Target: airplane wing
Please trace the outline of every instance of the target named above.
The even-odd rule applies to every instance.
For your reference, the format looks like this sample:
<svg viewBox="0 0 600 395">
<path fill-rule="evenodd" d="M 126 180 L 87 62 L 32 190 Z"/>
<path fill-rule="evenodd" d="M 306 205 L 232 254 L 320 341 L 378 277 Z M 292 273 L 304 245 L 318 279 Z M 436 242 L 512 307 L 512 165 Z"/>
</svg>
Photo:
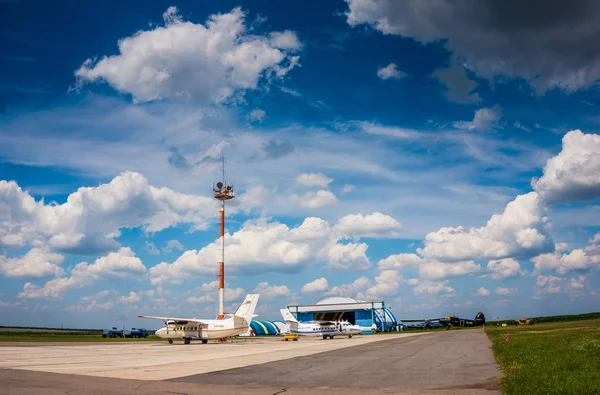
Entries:
<svg viewBox="0 0 600 395">
<path fill-rule="evenodd" d="M 317 323 L 321 325 L 333 325 L 337 324 L 337 322 L 333 321 L 314 321 Z"/>
<path fill-rule="evenodd" d="M 140 315 L 138 318 L 142 318 L 160 320 L 165 322 L 169 321 L 173 321 L 178 324 L 184 324 L 190 322 L 192 323 L 205 324 L 202 320 L 197 319 L 185 318 L 169 317 L 147 316 Z"/>
</svg>

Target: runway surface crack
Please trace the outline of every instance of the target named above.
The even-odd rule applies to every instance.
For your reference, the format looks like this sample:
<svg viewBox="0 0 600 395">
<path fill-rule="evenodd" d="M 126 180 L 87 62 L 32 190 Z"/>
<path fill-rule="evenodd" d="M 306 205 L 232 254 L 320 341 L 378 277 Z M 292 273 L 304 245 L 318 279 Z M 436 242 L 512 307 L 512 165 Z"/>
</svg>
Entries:
<svg viewBox="0 0 600 395">
<path fill-rule="evenodd" d="M 456 358 L 449 360 L 445 362 L 440 363 L 434 367 L 438 368 L 448 364 L 453 363 L 458 361 L 462 358 L 466 357 L 468 355 L 464 354 L 462 355 L 460 355 Z"/>
</svg>

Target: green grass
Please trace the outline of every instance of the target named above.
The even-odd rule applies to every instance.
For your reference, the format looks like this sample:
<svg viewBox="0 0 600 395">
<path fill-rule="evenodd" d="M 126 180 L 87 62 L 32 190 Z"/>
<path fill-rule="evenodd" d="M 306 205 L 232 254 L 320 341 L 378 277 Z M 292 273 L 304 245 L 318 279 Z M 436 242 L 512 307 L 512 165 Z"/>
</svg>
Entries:
<svg viewBox="0 0 600 395">
<path fill-rule="evenodd" d="M 600 394 L 600 319 L 583 321 L 558 322 L 519 326 L 510 325 L 506 327 L 486 326 L 486 332 L 493 344 L 493 350 L 503 373 L 501 386 L 505 394 Z M 504 338 L 505 334 L 510 334 L 510 341 L 505 343 Z"/>
<path fill-rule="evenodd" d="M 585 320 L 600 319 L 600 312 L 596 312 L 592 313 L 581 314 L 571 315 L 550 316 L 536 317 L 523 317 L 526 318 L 533 319 L 537 323 L 559 322 L 578 321 Z M 514 320 L 502 320 L 500 321 L 488 321 L 488 324 L 505 323 L 512 325 L 514 322 Z"/>
<path fill-rule="evenodd" d="M 38 329 L 20 328 L 0 328 L 0 342 L 105 342 L 109 343 L 114 342 L 134 342 L 153 341 L 164 340 L 157 336 L 151 335 L 144 339 L 132 338 L 102 338 L 101 333 L 97 331 L 93 332 L 88 331 L 66 330 Z"/>
</svg>

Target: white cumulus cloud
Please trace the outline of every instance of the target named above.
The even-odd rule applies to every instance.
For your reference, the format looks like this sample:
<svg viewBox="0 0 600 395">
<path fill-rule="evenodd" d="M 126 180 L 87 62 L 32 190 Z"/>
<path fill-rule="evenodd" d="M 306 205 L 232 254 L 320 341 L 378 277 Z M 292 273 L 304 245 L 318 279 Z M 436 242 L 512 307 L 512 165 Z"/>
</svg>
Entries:
<svg viewBox="0 0 600 395">
<path fill-rule="evenodd" d="M 581 272 L 586 271 L 594 267 L 600 267 L 600 256 L 593 255 L 589 256 L 583 249 L 575 249 L 568 253 L 561 254 L 561 253 L 557 251 L 553 253 L 542 254 L 532 259 L 535 267 L 535 274 L 553 270 L 560 274 L 565 274 L 573 271 L 577 271 Z"/>
<path fill-rule="evenodd" d="M 350 184 L 345 184 L 342 188 L 340 192 L 342 194 L 346 194 L 351 192 L 355 190 L 356 188 L 354 185 Z"/>
<path fill-rule="evenodd" d="M 419 266 L 419 275 L 423 278 L 434 280 L 439 280 L 448 278 L 464 276 L 478 272 L 481 270 L 481 266 L 472 261 L 446 262 L 426 261 Z"/>
<path fill-rule="evenodd" d="M 518 257 L 529 258 L 554 249 L 554 245 L 550 233 L 551 222 L 548 216 L 547 209 L 537 193 L 532 192 L 524 195 L 520 195 L 508 204 L 502 214 L 494 214 L 484 227 L 466 229 L 461 226 L 455 228 L 446 227 L 426 235 L 424 243 L 426 247 L 416 250 L 424 257 L 443 261 L 454 260 L 491 259 L 501 259 L 509 257 Z"/>
<path fill-rule="evenodd" d="M 190 292 L 186 300 L 189 304 L 199 304 L 211 302 L 215 302 L 217 299 L 217 292 L 219 288 L 219 281 L 216 280 L 209 283 L 203 283 L 200 287 L 196 287 L 193 291 Z M 230 287 L 227 282 L 225 285 L 225 301 L 236 301 L 246 294 L 246 291 L 240 287 Z"/>
<path fill-rule="evenodd" d="M 339 203 L 339 201 L 334 193 L 328 190 L 320 190 L 315 192 L 311 191 L 308 192 L 303 195 L 297 195 L 295 194 L 290 196 L 291 201 L 305 207 L 313 209 L 317 209 L 327 207 Z"/>
<path fill-rule="evenodd" d="M 142 301 L 142 295 L 133 291 L 130 291 L 129 295 L 120 297 L 119 300 L 122 303 L 129 304 L 133 304 L 138 303 Z"/>
<path fill-rule="evenodd" d="M 302 187 L 306 187 L 310 188 L 311 187 L 326 188 L 334 180 L 321 173 L 302 173 L 297 176 L 295 180 L 296 185 Z"/>
<path fill-rule="evenodd" d="M 491 294 L 491 292 L 485 288 L 484 287 L 481 287 L 477 290 L 476 294 L 479 296 L 487 296 Z"/>
<path fill-rule="evenodd" d="M 517 289 L 513 288 L 498 287 L 495 289 L 495 293 L 499 295 L 506 295 L 513 294 L 517 291 L 515 290 Z"/>
<path fill-rule="evenodd" d="M 584 296 L 588 293 L 588 279 L 583 275 L 569 278 L 557 277 L 549 275 L 538 275 L 536 281 L 533 298 L 538 300 L 543 299 L 552 295 L 559 295 L 563 294 L 572 299 L 580 298 Z"/>
<path fill-rule="evenodd" d="M 247 114 L 246 119 L 250 122 L 257 122 L 261 123 L 265 116 L 266 116 L 266 112 L 264 110 L 260 109 L 254 109 Z"/>
<path fill-rule="evenodd" d="M 323 277 L 320 278 L 315 280 L 311 282 L 305 284 L 301 289 L 301 293 L 322 292 L 328 290 L 329 287 L 327 279 Z"/>
<path fill-rule="evenodd" d="M 159 251 L 154 243 L 149 241 L 146 241 L 145 244 L 145 248 L 148 252 L 149 253 L 153 255 L 157 255 L 160 254 L 160 251 Z"/>
<path fill-rule="evenodd" d="M 380 270 L 391 269 L 401 269 L 413 266 L 417 267 L 424 262 L 423 258 L 415 254 L 407 253 L 397 254 L 391 255 L 379 261 L 378 266 Z"/>
<path fill-rule="evenodd" d="M 280 298 L 285 298 L 290 296 L 291 292 L 287 286 L 283 285 L 279 286 L 275 285 L 271 285 L 267 282 L 261 282 L 254 288 L 253 293 L 257 293 L 261 295 L 261 299 L 270 300 Z"/>
<path fill-rule="evenodd" d="M 342 296 L 355 298 L 363 291 L 372 284 L 371 280 L 364 276 L 361 276 L 351 283 L 349 284 L 344 284 L 336 286 L 331 287 L 325 294 L 328 296 Z"/>
<path fill-rule="evenodd" d="M 358 296 L 360 299 L 371 300 L 381 300 L 387 297 L 395 296 L 400 292 L 400 288 L 402 284 L 406 283 L 406 281 L 402 275 L 396 270 L 382 270 L 377 277 L 374 278 L 375 284 L 366 289 L 365 293 L 359 293 Z"/>
<path fill-rule="evenodd" d="M 336 226 L 336 230 L 351 237 L 360 238 L 394 238 L 399 237 L 399 231 L 402 226 L 402 224 L 392 217 L 378 212 L 376 212 L 368 215 L 356 214 L 351 214 L 340 218 Z"/>
<path fill-rule="evenodd" d="M 487 266 L 488 271 L 491 273 L 491 277 L 495 279 L 504 279 L 516 277 L 524 275 L 528 272 L 522 271 L 519 262 L 511 258 L 504 258 L 506 259 L 496 260 L 490 261 Z"/>
<path fill-rule="evenodd" d="M 430 281 L 418 281 L 417 286 L 413 289 L 413 293 L 415 296 L 422 297 L 429 295 L 439 295 L 447 298 L 455 296 L 455 289 L 449 286 L 447 281 L 438 282 Z"/>
<path fill-rule="evenodd" d="M 330 248 L 328 252 L 328 258 L 329 258 L 327 267 L 333 269 L 358 270 L 367 270 L 371 265 L 366 253 L 368 246 L 366 243 L 355 243 L 341 244 L 337 243 Z"/>
<path fill-rule="evenodd" d="M 468 275 L 477 273 L 481 270 L 481 266 L 472 261 L 444 262 L 423 258 L 415 254 L 408 254 L 397 254 L 391 255 L 386 258 L 379 261 L 378 266 L 380 270 L 393 269 L 403 269 L 409 267 L 414 267 L 418 268 L 419 274 L 422 278 L 430 280 L 438 280 Z"/>
<path fill-rule="evenodd" d="M 561 152 L 548 160 L 544 168 L 542 177 L 532 180 L 532 186 L 536 192 L 549 203 L 562 203 L 577 200 L 583 201 L 597 199 L 600 195 L 600 134 L 585 134 L 578 130 L 567 132 L 563 138 Z"/>
<path fill-rule="evenodd" d="M 499 122 L 501 118 L 501 108 L 498 106 L 491 108 L 483 108 L 476 111 L 474 117 L 473 121 L 461 121 L 453 123 L 454 127 L 461 129 L 474 130 L 487 131 L 497 127 Z"/>
<path fill-rule="evenodd" d="M 407 74 L 397 69 L 397 65 L 394 63 L 390 63 L 388 66 L 379 68 L 377 72 L 378 77 L 384 80 L 390 79 L 400 79 L 405 76 Z"/>
<path fill-rule="evenodd" d="M 172 252 L 174 250 L 183 250 L 184 246 L 177 240 L 172 239 L 174 240 L 171 240 L 167 241 L 166 245 L 162 248 L 163 252 L 168 253 Z"/>
<path fill-rule="evenodd" d="M 286 50 L 296 51 L 301 49 L 302 45 L 296 33 L 290 30 L 287 30 L 282 32 L 272 32 L 269 34 L 270 38 L 270 42 L 273 47 L 281 49 Z"/>
<path fill-rule="evenodd" d="M 600 233 L 597 233 L 593 238 L 589 240 L 589 245 L 584 248 L 585 253 L 590 256 L 596 256 L 596 255 L 600 256 Z M 562 250 L 558 250 L 557 248 L 557 251 L 564 251 Z"/>
<path fill-rule="evenodd" d="M 54 253 L 38 248 L 31 248 L 24 256 L 16 258 L 8 258 L 4 255 L 0 255 L 0 273 L 6 277 L 13 278 L 35 278 L 56 277 L 64 274 L 64 270 L 59 265 L 64 262 L 64 256 L 59 254 Z"/>
<path fill-rule="evenodd" d="M 139 280 L 147 278 L 147 272 L 146 268 L 140 259 L 134 255 L 133 251 L 127 247 L 123 247 L 119 251 L 110 253 L 95 260 L 93 264 L 82 262 L 76 265 L 70 272 L 68 277 L 61 277 L 48 281 L 42 288 L 29 282 L 24 285 L 23 291 L 19 294 L 19 298 L 30 298 L 34 299 L 55 298 L 61 297 L 64 293 L 70 289 L 79 288 L 92 285 L 97 281 L 107 279 L 120 280 L 118 279 L 130 278 Z"/>
<path fill-rule="evenodd" d="M 225 239 L 227 252 L 226 261 L 228 273 L 237 274 L 255 274 L 269 272 L 296 272 L 306 266 L 322 262 L 331 267 L 341 268 L 349 270 L 361 270 L 370 266 L 366 253 L 368 246 L 364 243 L 353 243 L 343 244 L 339 243 L 345 236 L 340 234 L 327 222 L 319 218 L 309 217 L 299 226 L 295 228 L 276 222 L 269 222 L 263 218 L 245 223 L 240 230 L 232 234 L 226 234 Z M 153 284 L 170 283 L 178 283 L 200 276 L 213 275 L 215 265 L 220 259 L 220 244 L 218 239 L 199 250 L 187 250 L 173 263 L 163 262 L 149 269 Z"/>
<path fill-rule="evenodd" d="M 250 34 L 244 22 L 245 14 L 240 8 L 235 8 L 228 13 L 211 15 L 205 24 L 183 21 L 175 7 L 170 7 L 164 14 L 164 25 L 145 31 L 140 31 L 118 41 L 119 54 L 85 61 L 75 74 L 79 85 L 91 82 L 104 81 L 120 92 L 131 94 L 135 101 L 142 102 L 170 98 L 188 98 L 204 103 L 221 103 L 244 91 L 256 89 L 263 79 L 283 77 L 298 63 L 298 56 L 289 55 L 300 47 L 297 37 L 292 31 L 274 32 L 267 36 Z"/>
<path fill-rule="evenodd" d="M 14 182 L 0 181 L 0 246 L 13 247 L 28 245 L 41 245 L 46 244 L 56 250 L 75 253 L 90 254 L 118 249 L 118 244 L 114 239 L 120 235 L 120 229 L 142 227 L 147 232 L 156 232 L 178 224 L 186 223 L 191 225 L 191 230 L 206 229 L 209 218 L 213 218 L 216 205 L 212 198 L 182 194 L 166 188 L 159 188 L 149 185 L 145 177 L 138 173 L 124 172 L 107 184 L 103 184 L 97 187 L 82 187 L 68 196 L 67 201 L 59 205 L 36 201 Z"/>
</svg>

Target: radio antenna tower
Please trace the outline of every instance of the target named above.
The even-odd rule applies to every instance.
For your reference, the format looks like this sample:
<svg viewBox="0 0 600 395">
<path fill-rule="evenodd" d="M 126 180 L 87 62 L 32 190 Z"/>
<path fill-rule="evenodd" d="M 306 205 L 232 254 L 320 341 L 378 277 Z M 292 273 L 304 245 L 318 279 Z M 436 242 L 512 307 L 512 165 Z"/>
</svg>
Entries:
<svg viewBox="0 0 600 395">
<path fill-rule="evenodd" d="M 221 260 L 219 263 L 219 312 L 218 319 L 224 319 L 224 298 L 225 284 L 224 273 L 225 251 L 225 201 L 228 200 L 233 199 L 235 196 L 233 185 L 228 185 L 226 181 L 225 161 L 225 157 L 221 155 L 222 167 L 222 180 L 215 183 L 213 185 L 214 198 L 221 201 L 220 218 L 220 230 L 221 252 Z"/>
</svg>

